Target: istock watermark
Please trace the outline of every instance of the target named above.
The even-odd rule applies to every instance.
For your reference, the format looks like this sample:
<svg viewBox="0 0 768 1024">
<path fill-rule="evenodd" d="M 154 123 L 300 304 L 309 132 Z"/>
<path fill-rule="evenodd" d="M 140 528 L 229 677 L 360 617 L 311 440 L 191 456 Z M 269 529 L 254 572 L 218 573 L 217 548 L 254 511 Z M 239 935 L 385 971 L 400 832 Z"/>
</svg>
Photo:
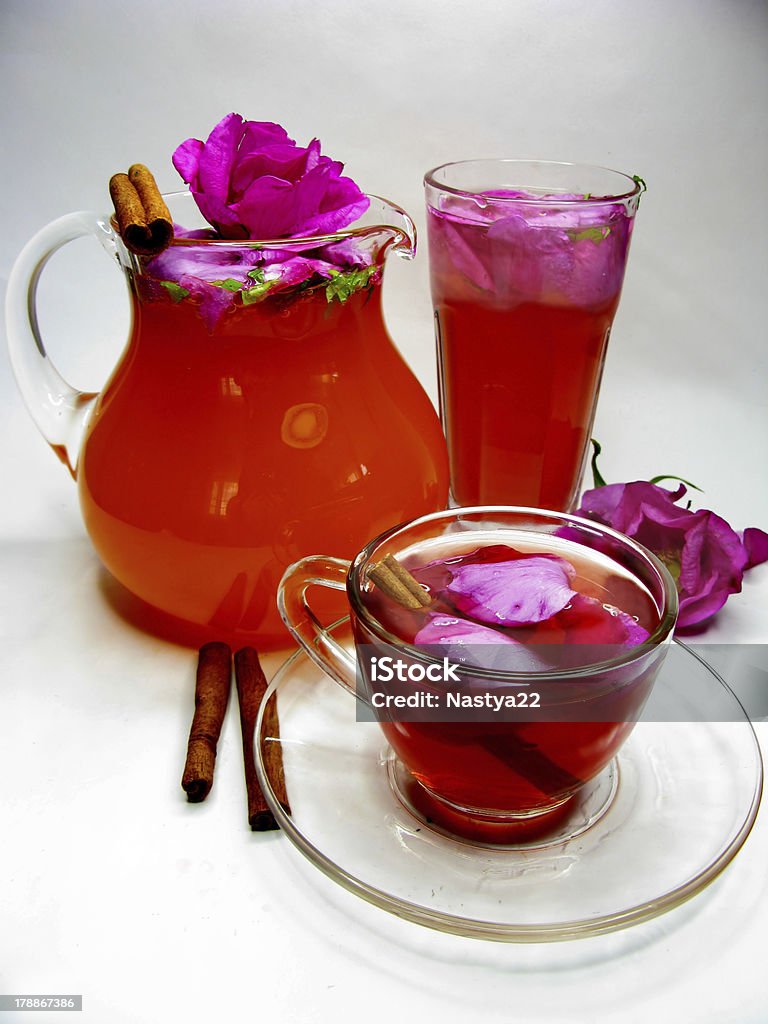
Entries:
<svg viewBox="0 0 768 1024">
<path fill-rule="evenodd" d="M 404 644 L 357 644 L 357 718 L 361 721 L 398 722 L 514 722 L 519 724 L 550 722 L 742 722 L 768 719 L 768 645 L 684 645 L 677 642 L 663 649 L 653 645 L 624 648 L 613 645 L 539 645 L 535 650 L 521 645 L 473 645 L 447 651 L 445 646 Z"/>
<path fill-rule="evenodd" d="M 448 657 L 443 657 L 442 664 L 425 664 L 387 656 L 380 657 L 374 654 L 370 659 L 369 666 L 370 677 L 372 682 L 391 682 L 395 680 L 414 683 L 422 682 L 426 680 L 433 682 L 450 682 L 461 683 L 461 678 L 458 673 L 459 665 L 450 663 Z"/>
<path fill-rule="evenodd" d="M 441 721 L 493 717 L 512 710 L 526 709 L 535 710 L 541 708 L 541 693 L 525 684 L 499 686 L 483 685 L 482 681 L 466 673 L 466 667 L 444 655 L 434 658 L 431 651 L 424 658 L 404 657 L 398 654 L 382 654 L 379 647 L 362 645 L 358 650 L 358 695 L 362 698 L 363 712 L 357 716 L 367 720 L 411 721 L 418 720 Z"/>
</svg>

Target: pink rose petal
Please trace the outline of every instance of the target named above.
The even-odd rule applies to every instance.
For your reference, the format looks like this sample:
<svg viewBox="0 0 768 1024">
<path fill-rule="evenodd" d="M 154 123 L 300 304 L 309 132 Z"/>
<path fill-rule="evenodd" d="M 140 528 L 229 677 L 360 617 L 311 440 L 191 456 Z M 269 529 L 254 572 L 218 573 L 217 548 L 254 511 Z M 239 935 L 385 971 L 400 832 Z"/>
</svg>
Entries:
<svg viewBox="0 0 768 1024">
<path fill-rule="evenodd" d="M 745 568 L 748 569 L 768 561 L 768 533 L 758 528 L 747 528 L 743 534 L 743 544 L 747 553 L 748 561 Z"/>
<path fill-rule="evenodd" d="M 481 643 L 497 643 L 515 645 L 520 643 L 493 629 L 465 619 L 447 614 L 437 614 L 431 613 L 427 623 L 419 630 L 414 639 L 415 644 L 450 644 L 459 645 Z"/>
<path fill-rule="evenodd" d="M 545 621 L 563 609 L 577 593 L 568 585 L 575 575 L 573 567 L 563 559 L 550 556 L 531 556 L 511 561 L 461 566 L 453 570 L 453 578 L 447 588 L 458 609 L 481 621 L 501 626 L 521 626 Z"/>
<path fill-rule="evenodd" d="M 464 664 L 513 672 L 525 672 L 540 671 L 548 666 L 535 648 L 525 645 L 493 629 L 456 616 L 430 613 L 428 621 L 415 636 L 414 643 L 419 645 L 448 648 L 451 660 Z M 454 648 L 461 648 L 460 653 Z"/>
</svg>

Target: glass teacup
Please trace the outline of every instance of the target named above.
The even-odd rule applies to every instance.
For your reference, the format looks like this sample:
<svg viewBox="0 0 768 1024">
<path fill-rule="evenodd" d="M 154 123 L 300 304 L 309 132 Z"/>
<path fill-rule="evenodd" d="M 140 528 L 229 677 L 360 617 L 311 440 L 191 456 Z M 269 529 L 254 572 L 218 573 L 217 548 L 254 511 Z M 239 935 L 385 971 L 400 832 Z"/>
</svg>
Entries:
<svg viewBox="0 0 768 1024">
<path fill-rule="evenodd" d="M 423 517 L 383 533 L 364 548 L 351 563 L 322 555 L 306 558 L 287 569 L 277 596 L 283 621 L 317 664 L 360 699 L 361 718 L 378 721 L 396 757 L 390 759 L 390 781 L 401 799 L 423 820 L 445 831 L 484 841 L 513 842 L 546 832 L 565 819 L 573 805 L 610 764 L 640 716 L 670 644 L 677 613 L 676 585 L 661 561 L 637 543 L 601 525 L 563 513 L 508 507 L 458 508 Z M 313 584 L 347 591 L 356 656 L 342 648 L 319 622 L 306 597 Z M 386 563 L 409 572 L 409 586 L 425 595 L 407 608 L 382 583 L 376 568 Z"/>
</svg>

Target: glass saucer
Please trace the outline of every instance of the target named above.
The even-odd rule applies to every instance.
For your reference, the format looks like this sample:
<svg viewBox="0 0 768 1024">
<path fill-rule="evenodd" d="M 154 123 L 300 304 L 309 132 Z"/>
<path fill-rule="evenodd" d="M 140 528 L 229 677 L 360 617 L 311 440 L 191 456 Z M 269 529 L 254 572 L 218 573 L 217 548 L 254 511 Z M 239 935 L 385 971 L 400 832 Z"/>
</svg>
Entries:
<svg viewBox="0 0 768 1024">
<path fill-rule="evenodd" d="M 504 846 L 476 843 L 436 831 L 406 796 L 397 765 L 376 723 L 356 722 L 355 700 L 300 651 L 286 661 L 271 681 L 264 704 L 277 694 L 280 738 L 262 734 L 262 715 L 257 726 L 256 765 L 267 800 L 284 833 L 313 864 L 346 889 L 401 918 L 455 934 L 501 941 L 559 941 L 617 930 L 657 916 L 697 894 L 727 866 L 747 839 L 759 807 L 763 774 L 760 751 L 752 726 L 729 688 L 704 661 L 681 645 L 683 656 L 667 661 L 655 685 L 664 688 L 667 722 L 639 722 L 614 763 L 588 787 L 560 834 L 543 841 Z M 681 722 L 693 683 L 702 694 L 729 704 L 728 722 Z M 282 808 L 265 776 L 265 744 L 280 742 L 290 810 Z M 332 630 L 343 645 L 353 647 L 346 619 Z"/>
</svg>

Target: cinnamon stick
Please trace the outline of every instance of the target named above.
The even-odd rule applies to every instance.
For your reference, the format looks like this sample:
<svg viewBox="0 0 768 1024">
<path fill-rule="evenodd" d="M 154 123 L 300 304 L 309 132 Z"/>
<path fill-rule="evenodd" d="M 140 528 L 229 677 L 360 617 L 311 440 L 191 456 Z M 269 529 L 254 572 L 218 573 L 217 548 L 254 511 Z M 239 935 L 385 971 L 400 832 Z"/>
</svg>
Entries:
<svg viewBox="0 0 768 1024">
<path fill-rule="evenodd" d="M 173 237 L 173 225 L 171 216 L 153 176 L 144 164 L 132 164 L 127 174 L 119 173 L 110 178 L 109 189 L 115 209 L 121 236 L 126 246 L 133 252 L 140 255 L 156 255 L 168 247 Z"/>
<path fill-rule="evenodd" d="M 227 706 L 231 680 L 231 650 L 226 644 L 214 642 L 200 647 L 197 670 L 195 694 L 195 711 L 189 735 L 186 761 L 181 783 L 189 802 L 201 802 L 206 798 L 212 786 L 218 741 Z"/>
<path fill-rule="evenodd" d="M 518 774 L 545 795 L 553 795 L 582 786 L 583 781 L 549 758 L 534 743 L 524 740 L 510 729 L 502 736 L 485 736 L 482 740 L 483 747 L 491 754 Z"/>
<path fill-rule="evenodd" d="M 414 577 L 392 554 L 387 554 L 383 560 L 384 565 L 388 568 L 399 582 L 403 584 L 406 588 L 416 599 L 423 608 L 431 603 L 431 598 L 425 590 Z"/>
<path fill-rule="evenodd" d="M 368 571 L 368 577 L 390 598 L 404 607 L 413 610 L 424 608 L 431 603 L 431 598 L 414 577 L 390 553 L 381 561 L 371 567 Z"/>
<path fill-rule="evenodd" d="M 257 716 L 268 685 L 261 666 L 257 651 L 249 646 L 235 653 L 235 671 L 240 713 L 245 775 L 248 804 L 248 818 L 251 829 L 255 831 L 275 830 L 279 827 L 259 785 L 254 758 L 254 735 Z M 282 807 L 290 814 L 290 807 L 287 796 L 279 733 L 276 695 L 273 694 L 265 709 L 262 733 L 264 739 L 264 758 L 266 771 L 270 784 Z"/>
</svg>

